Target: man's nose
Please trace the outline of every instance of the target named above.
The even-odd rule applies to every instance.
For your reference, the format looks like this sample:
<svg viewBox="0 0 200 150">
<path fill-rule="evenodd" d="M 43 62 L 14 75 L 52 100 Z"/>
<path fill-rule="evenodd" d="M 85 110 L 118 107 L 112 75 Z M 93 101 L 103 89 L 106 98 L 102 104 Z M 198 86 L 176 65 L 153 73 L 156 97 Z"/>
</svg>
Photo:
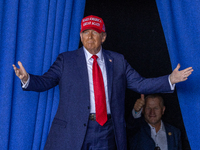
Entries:
<svg viewBox="0 0 200 150">
<path fill-rule="evenodd" d="M 151 109 L 150 112 L 150 114 L 155 114 L 155 113 L 154 109 Z"/>
<path fill-rule="evenodd" d="M 92 38 L 93 36 L 93 35 L 91 31 L 88 35 L 88 38 Z"/>
</svg>

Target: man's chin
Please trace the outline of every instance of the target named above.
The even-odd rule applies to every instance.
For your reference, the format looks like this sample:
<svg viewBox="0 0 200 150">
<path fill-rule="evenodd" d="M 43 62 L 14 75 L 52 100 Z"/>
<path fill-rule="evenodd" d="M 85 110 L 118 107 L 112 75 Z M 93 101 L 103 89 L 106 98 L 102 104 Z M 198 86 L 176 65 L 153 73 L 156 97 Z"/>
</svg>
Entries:
<svg viewBox="0 0 200 150">
<path fill-rule="evenodd" d="M 159 122 L 158 121 L 154 119 L 150 119 L 152 120 L 149 120 L 149 124 L 155 125 Z"/>
</svg>

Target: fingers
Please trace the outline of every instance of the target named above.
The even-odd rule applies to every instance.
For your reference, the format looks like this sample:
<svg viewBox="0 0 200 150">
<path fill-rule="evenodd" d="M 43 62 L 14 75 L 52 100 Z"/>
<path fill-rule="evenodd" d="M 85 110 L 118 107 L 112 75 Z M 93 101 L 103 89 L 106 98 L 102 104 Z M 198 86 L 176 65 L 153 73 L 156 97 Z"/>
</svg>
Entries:
<svg viewBox="0 0 200 150">
<path fill-rule="evenodd" d="M 14 64 L 12 65 L 16 75 L 17 76 L 22 80 L 27 80 L 27 73 L 25 69 L 20 61 L 18 61 L 18 64 L 20 68 L 17 68 Z"/>
<path fill-rule="evenodd" d="M 134 110 L 137 112 L 139 112 L 141 110 L 145 103 L 144 94 L 141 94 L 141 98 L 139 100 L 138 98 L 134 106 Z"/>
<path fill-rule="evenodd" d="M 140 105 L 140 107 L 143 107 L 145 104 L 145 99 L 144 94 L 141 94 L 141 97 L 139 101 Z"/>
<path fill-rule="evenodd" d="M 189 67 L 183 70 L 181 71 L 193 71 L 192 67 Z M 178 63 L 177 67 L 173 70 L 177 70 L 177 72 L 180 68 L 180 64 Z"/>
<path fill-rule="evenodd" d="M 19 61 L 18 60 L 18 64 L 20 68 L 23 67 L 24 68 L 21 62 Z M 14 64 L 12 65 L 14 70 L 18 69 Z"/>
<path fill-rule="evenodd" d="M 193 71 L 193 68 L 191 67 L 189 67 L 181 71 L 188 72 L 188 71 L 191 72 Z M 178 71 L 180 68 L 180 64 L 178 63 L 177 67 L 174 69 Z"/>
<path fill-rule="evenodd" d="M 187 71 L 189 72 L 185 72 L 184 76 L 185 74 L 185 77 L 187 77 L 192 74 L 192 71 Z"/>
<path fill-rule="evenodd" d="M 143 96 L 139 101 L 140 107 L 142 108 L 145 104 L 144 94 Z"/>
<path fill-rule="evenodd" d="M 186 72 L 190 73 L 194 70 L 193 69 L 192 67 L 189 67 L 183 70 L 185 74 L 186 73 L 188 73 Z"/>
<path fill-rule="evenodd" d="M 19 64 L 20 69 L 25 70 L 25 69 L 20 61 L 18 61 L 18 66 Z"/>
<path fill-rule="evenodd" d="M 193 68 L 191 67 L 189 67 L 185 69 L 180 72 L 183 72 L 183 77 L 184 81 L 188 79 L 186 78 L 191 75 L 193 71 Z"/>
<path fill-rule="evenodd" d="M 13 66 L 14 71 L 16 71 L 17 67 L 13 64 L 12 66 Z"/>
<path fill-rule="evenodd" d="M 19 70 L 14 64 L 12 65 L 16 75 L 19 76 Z"/>
</svg>

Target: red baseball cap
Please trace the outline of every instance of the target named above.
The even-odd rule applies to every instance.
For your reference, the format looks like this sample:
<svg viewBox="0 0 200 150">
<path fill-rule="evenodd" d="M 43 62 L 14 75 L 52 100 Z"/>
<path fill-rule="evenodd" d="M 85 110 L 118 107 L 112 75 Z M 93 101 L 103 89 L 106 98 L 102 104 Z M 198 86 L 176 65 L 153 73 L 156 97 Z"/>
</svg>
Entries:
<svg viewBox="0 0 200 150">
<path fill-rule="evenodd" d="M 84 31 L 84 30 L 91 29 L 97 31 L 98 33 L 105 32 L 105 25 L 102 18 L 92 15 L 86 17 L 84 17 L 81 22 L 81 29 L 80 33 Z"/>
</svg>

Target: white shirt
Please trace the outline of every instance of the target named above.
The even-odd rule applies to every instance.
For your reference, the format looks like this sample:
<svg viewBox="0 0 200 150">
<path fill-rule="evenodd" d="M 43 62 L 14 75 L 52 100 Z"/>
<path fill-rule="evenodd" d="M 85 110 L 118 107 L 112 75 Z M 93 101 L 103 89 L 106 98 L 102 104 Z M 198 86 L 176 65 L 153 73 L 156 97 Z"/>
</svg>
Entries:
<svg viewBox="0 0 200 150">
<path fill-rule="evenodd" d="M 90 53 L 84 48 L 86 47 L 83 47 L 85 55 L 87 65 L 89 81 L 90 95 L 90 113 L 94 113 L 96 112 L 95 109 L 95 105 L 94 92 L 93 83 L 92 70 L 93 62 L 93 58 L 90 58 L 94 55 Z M 110 107 L 108 97 L 107 82 L 107 78 L 105 62 L 103 56 L 102 51 L 102 47 L 101 49 L 96 55 L 98 56 L 97 61 L 100 68 L 103 76 L 105 92 L 106 96 L 107 113 L 108 114 L 110 114 Z"/>
<path fill-rule="evenodd" d="M 161 125 L 160 129 L 156 134 L 156 131 L 154 127 L 152 127 L 149 123 L 148 125 L 150 126 L 151 130 L 151 137 L 154 141 L 155 143 L 155 147 L 158 146 L 159 146 L 161 150 L 168 150 L 167 140 L 166 131 L 163 123 L 161 120 Z"/>
</svg>

